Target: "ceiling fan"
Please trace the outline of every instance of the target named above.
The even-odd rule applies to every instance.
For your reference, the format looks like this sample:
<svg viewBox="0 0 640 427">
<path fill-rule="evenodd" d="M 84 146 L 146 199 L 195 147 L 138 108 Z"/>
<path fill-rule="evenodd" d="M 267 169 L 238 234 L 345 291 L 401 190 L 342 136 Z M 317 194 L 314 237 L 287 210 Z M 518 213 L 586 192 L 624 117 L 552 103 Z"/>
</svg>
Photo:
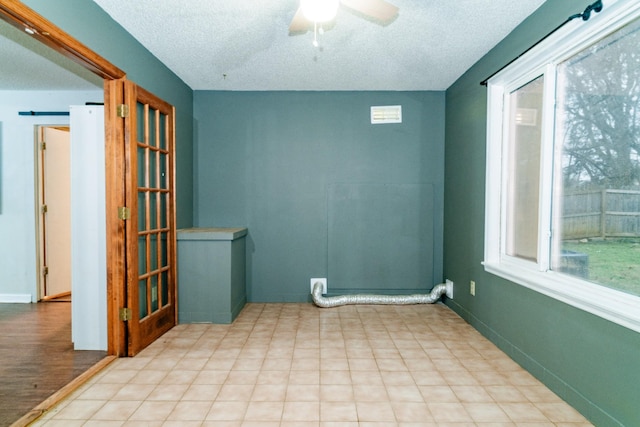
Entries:
<svg viewBox="0 0 640 427">
<path fill-rule="evenodd" d="M 289 35 L 294 35 L 303 34 L 312 29 L 317 35 L 319 25 L 322 32 L 322 25 L 330 22 L 335 18 L 339 5 L 353 13 L 375 23 L 382 25 L 387 25 L 394 21 L 398 14 L 398 7 L 384 0 L 301 0 L 300 5 L 289 26 Z M 314 45 L 317 45 L 317 38 L 314 38 Z"/>
</svg>

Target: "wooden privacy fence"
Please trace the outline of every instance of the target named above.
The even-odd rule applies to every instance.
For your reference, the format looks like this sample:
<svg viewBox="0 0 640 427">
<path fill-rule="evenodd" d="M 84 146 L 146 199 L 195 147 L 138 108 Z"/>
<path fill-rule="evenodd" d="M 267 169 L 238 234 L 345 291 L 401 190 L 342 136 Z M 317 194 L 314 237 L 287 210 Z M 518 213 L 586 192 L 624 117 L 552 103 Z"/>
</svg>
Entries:
<svg viewBox="0 0 640 427">
<path fill-rule="evenodd" d="M 570 239 L 620 237 L 640 237 L 640 191 L 607 189 L 605 190 L 594 190 L 565 193 L 563 203 L 563 239 Z"/>
</svg>

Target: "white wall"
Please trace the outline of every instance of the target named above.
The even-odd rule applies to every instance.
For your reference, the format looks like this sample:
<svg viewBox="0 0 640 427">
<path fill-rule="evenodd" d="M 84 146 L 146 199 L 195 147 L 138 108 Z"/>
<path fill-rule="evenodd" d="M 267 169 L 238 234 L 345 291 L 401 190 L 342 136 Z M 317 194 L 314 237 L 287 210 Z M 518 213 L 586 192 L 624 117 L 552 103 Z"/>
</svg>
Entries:
<svg viewBox="0 0 640 427">
<path fill-rule="evenodd" d="M 87 102 L 103 102 L 103 90 L 94 91 L 0 91 L 0 302 L 36 302 L 38 295 L 37 289 L 35 193 L 35 159 L 34 126 L 42 125 L 69 124 L 69 116 L 18 116 L 19 111 L 69 111 L 70 104 L 81 105 Z"/>
<path fill-rule="evenodd" d="M 106 263 L 105 151 L 104 106 L 71 106 L 71 213 L 72 339 L 75 350 L 107 350 L 107 308 Z"/>
</svg>

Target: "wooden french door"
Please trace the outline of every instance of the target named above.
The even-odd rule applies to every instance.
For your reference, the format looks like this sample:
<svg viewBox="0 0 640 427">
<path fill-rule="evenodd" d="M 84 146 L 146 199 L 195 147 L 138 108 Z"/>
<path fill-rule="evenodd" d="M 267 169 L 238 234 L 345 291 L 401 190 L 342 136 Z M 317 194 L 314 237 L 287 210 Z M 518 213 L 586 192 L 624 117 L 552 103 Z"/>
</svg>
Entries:
<svg viewBox="0 0 640 427">
<path fill-rule="evenodd" d="M 122 93 L 123 104 L 119 104 L 117 116 L 123 120 L 122 130 L 124 167 L 124 205 L 120 210 L 121 220 L 124 225 L 125 244 L 123 249 L 125 290 L 117 299 L 127 306 L 119 309 L 119 320 L 125 323 L 127 327 L 120 327 L 117 339 L 121 344 L 118 354 L 133 356 L 175 325 L 177 317 L 176 296 L 176 262 L 174 148 L 175 128 L 174 107 L 142 88 L 127 80 L 111 81 L 109 91 L 118 99 Z M 119 165 L 111 165 L 117 169 Z"/>
</svg>

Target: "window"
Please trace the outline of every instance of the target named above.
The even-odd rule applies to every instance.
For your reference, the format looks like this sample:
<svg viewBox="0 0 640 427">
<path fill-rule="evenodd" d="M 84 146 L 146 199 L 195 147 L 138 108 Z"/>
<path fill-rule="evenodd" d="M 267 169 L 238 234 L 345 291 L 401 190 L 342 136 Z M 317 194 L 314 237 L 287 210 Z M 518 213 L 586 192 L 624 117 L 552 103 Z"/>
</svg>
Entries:
<svg viewBox="0 0 640 427">
<path fill-rule="evenodd" d="M 640 3 L 629 0 L 605 2 L 603 11 L 586 23 L 576 19 L 489 80 L 485 250 L 485 270 L 640 332 L 640 49 Z"/>
</svg>

